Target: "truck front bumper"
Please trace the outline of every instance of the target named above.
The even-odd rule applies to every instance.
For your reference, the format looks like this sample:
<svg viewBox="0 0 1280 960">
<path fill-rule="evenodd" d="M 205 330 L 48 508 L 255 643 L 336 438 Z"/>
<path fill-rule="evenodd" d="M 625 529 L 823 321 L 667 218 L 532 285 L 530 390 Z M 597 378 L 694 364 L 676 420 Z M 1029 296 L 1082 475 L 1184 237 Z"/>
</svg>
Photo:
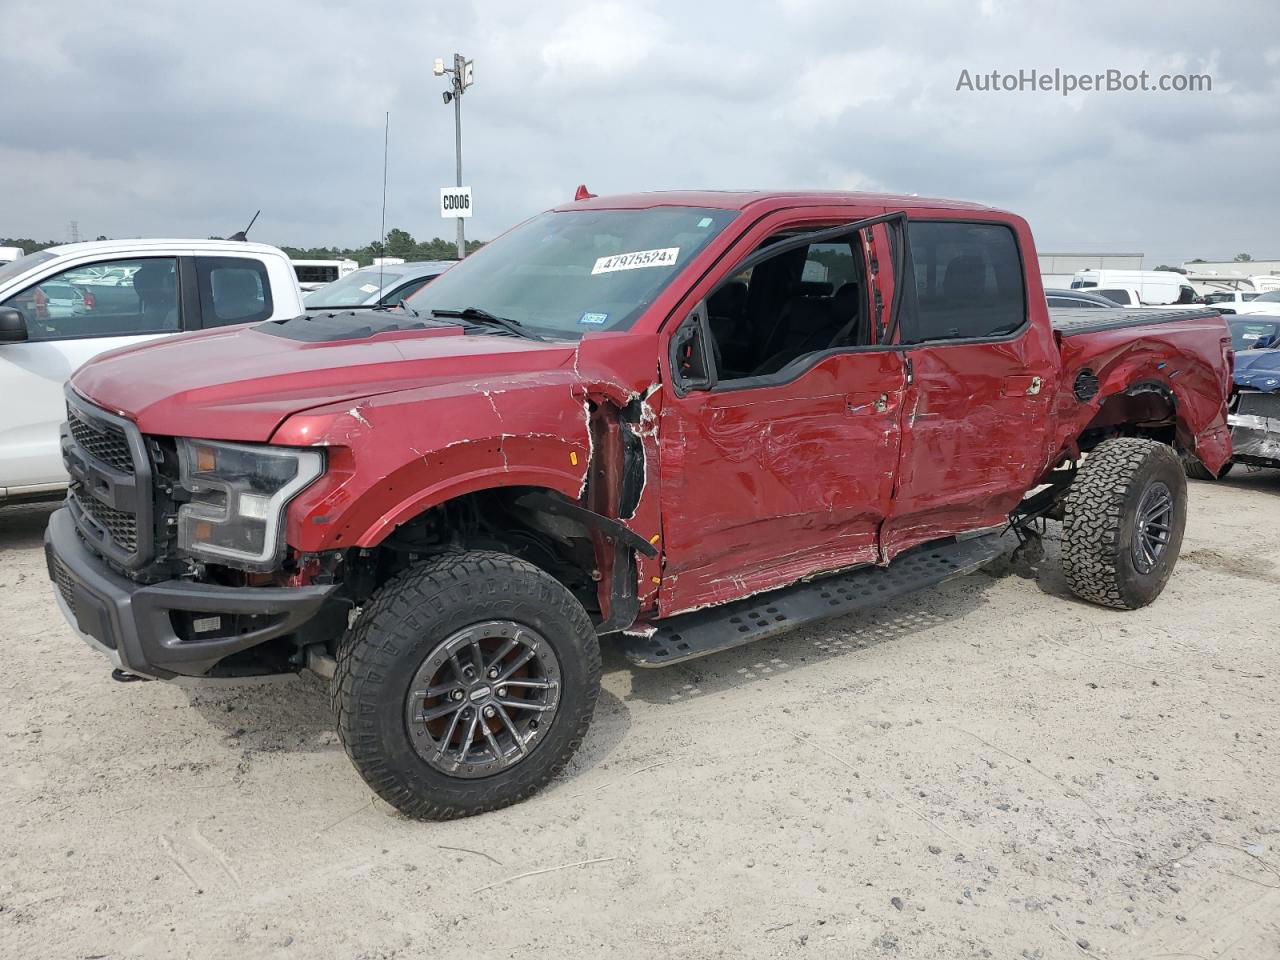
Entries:
<svg viewBox="0 0 1280 960">
<path fill-rule="evenodd" d="M 321 585 L 289 588 L 267 587 L 234 587 L 175 580 L 143 586 L 115 573 L 83 545 L 67 507 L 53 513 L 45 534 L 46 560 L 60 610 L 82 639 L 124 671 L 151 678 L 207 677 L 223 659 L 294 631 L 316 615 L 337 586 Z"/>
</svg>

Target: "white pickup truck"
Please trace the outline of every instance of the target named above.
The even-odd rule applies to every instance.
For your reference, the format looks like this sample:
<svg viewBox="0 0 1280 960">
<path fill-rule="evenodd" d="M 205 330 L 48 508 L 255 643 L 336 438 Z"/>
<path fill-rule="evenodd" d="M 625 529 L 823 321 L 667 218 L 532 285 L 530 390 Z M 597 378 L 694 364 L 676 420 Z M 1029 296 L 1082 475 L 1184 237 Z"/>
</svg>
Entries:
<svg viewBox="0 0 1280 960">
<path fill-rule="evenodd" d="M 59 425 L 65 418 L 64 383 L 79 366 L 99 354 L 161 336 L 242 323 L 297 316 L 304 311 L 297 277 L 287 256 L 275 247 L 248 241 L 157 239 L 86 242 L 54 247 L 0 265 L 0 419 L 0 502 L 55 493 L 68 484 L 60 450 Z"/>
</svg>

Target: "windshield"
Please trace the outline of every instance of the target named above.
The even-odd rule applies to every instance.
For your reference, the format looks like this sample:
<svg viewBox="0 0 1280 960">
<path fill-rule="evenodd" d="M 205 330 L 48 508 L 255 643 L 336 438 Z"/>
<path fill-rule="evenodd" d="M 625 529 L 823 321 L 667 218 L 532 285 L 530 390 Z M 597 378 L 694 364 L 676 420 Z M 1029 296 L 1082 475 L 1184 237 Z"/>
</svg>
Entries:
<svg viewBox="0 0 1280 960">
<path fill-rule="evenodd" d="M 1229 324 L 1234 349 L 1238 351 L 1245 350 L 1255 347 L 1261 338 L 1270 338 L 1273 342 L 1280 330 L 1280 323 L 1276 323 L 1261 321 L 1236 321 Z"/>
<path fill-rule="evenodd" d="M 544 213 L 519 226 L 462 261 L 409 299 L 409 306 L 420 312 L 474 308 L 517 321 L 533 333 L 560 338 L 579 338 L 583 333 L 628 329 L 683 267 L 736 216 L 738 211 L 687 207 L 659 207 L 639 210 L 578 210 Z"/>
<path fill-rule="evenodd" d="M 56 254 L 42 251 L 26 255 L 9 263 L 0 265 L 0 285 L 5 282 L 24 273 L 39 264 L 55 258 Z"/>
<path fill-rule="evenodd" d="M 307 308 L 353 306 L 363 305 L 379 293 L 379 289 L 388 290 L 397 284 L 400 277 L 405 272 L 402 266 L 383 266 L 381 277 L 381 287 L 379 281 L 379 268 L 375 266 L 359 269 L 304 296 L 304 304 Z"/>
<path fill-rule="evenodd" d="M 1261 294 L 1255 298 L 1253 302 L 1280 302 L 1280 290 L 1277 290 Z"/>
</svg>

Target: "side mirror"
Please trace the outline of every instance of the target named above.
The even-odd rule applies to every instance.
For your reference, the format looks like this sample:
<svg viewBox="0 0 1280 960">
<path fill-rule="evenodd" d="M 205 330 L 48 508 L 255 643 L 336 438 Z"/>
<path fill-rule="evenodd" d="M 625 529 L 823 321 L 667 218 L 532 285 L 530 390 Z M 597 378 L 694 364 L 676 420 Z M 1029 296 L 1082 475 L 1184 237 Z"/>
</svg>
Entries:
<svg viewBox="0 0 1280 960">
<path fill-rule="evenodd" d="M 670 342 L 670 362 L 673 375 L 673 385 L 678 395 L 683 396 L 693 390 L 709 390 L 715 385 L 715 376 L 709 361 L 708 346 L 711 342 L 711 337 L 705 301 L 702 301 L 677 329 Z"/>
<path fill-rule="evenodd" d="M 24 314 L 18 309 L 0 307 L 0 343 L 13 342 L 22 342 L 28 340 L 28 332 Z"/>
</svg>

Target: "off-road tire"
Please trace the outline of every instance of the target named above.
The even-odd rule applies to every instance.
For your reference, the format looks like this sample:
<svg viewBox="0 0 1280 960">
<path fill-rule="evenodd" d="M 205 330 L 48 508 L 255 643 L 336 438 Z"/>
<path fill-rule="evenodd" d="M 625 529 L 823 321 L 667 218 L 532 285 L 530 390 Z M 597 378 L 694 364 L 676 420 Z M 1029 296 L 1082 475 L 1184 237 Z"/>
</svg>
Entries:
<svg viewBox="0 0 1280 960">
<path fill-rule="evenodd" d="M 601 663 L 597 637 L 587 612 L 566 588 L 546 572 L 514 556 L 488 551 L 471 551 L 434 558 L 411 567 L 380 587 L 341 642 L 330 692 L 340 740 L 359 774 L 378 795 L 409 817 L 433 820 L 455 819 L 498 809 L 530 797 L 559 774 L 585 737 L 599 692 Z M 433 648 L 450 634 L 469 625 L 504 617 L 535 629 L 553 648 L 559 661 L 562 681 L 559 705 L 550 725 L 526 757 L 511 767 L 478 779 L 455 778 L 428 765 L 415 750 L 405 723 L 405 699 L 414 674 Z"/>
<path fill-rule="evenodd" d="M 1186 482 L 1182 462 L 1170 446 L 1146 439 L 1120 438 L 1104 441 L 1084 459 L 1065 497 L 1061 556 L 1064 574 L 1072 591 L 1084 600 L 1119 609 L 1135 609 L 1151 603 L 1161 593 L 1175 565 L 1181 545 L 1186 515 Z M 1164 483 L 1173 499 L 1168 543 L 1150 572 L 1141 572 L 1135 564 L 1133 548 L 1138 507 L 1147 488 L 1155 483 Z"/>
<path fill-rule="evenodd" d="M 1233 464 L 1230 460 L 1217 474 L 1212 473 L 1199 459 L 1190 454 L 1184 454 L 1182 460 L 1186 475 L 1193 479 L 1204 481 L 1215 481 L 1223 479 L 1231 472 Z"/>
</svg>

